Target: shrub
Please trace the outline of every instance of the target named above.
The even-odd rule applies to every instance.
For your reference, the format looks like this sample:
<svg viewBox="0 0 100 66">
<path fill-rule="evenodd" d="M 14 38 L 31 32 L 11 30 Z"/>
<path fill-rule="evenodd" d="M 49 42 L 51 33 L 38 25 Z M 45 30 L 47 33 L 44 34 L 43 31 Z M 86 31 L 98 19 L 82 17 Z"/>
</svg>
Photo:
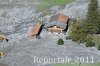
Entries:
<svg viewBox="0 0 100 66">
<path fill-rule="evenodd" d="M 91 47 L 95 46 L 95 42 L 89 41 L 87 42 L 86 43 L 86 47 Z"/>
<path fill-rule="evenodd" d="M 87 39 L 89 40 L 86 40 L 86 47 L 91 47 L 95 46 L 95 41 L 94 43 L 91 39 Z"/>
<path fill-rule="evenodd" d="M 58 38 L 57 44 L 59 45 L 63 45 L 64 43 L 63 39 L 61 37 L 59 40 Z"/>
<path fill-rule="evenodd" d="M 100 46 L 98 46 L 98 50 L 100 50 Z"/>
<path fill-rule="evenodd" d="M 93 39 L 96 45 L 96 47 L 99 51 L 100 49 L 100 35 L 97 35 L 95 34 Z"/>
<path fill-rule="evenodd" d="M 72 38 L 70 36 L 65 36 L 67 37 L 64 39 L 68 40 Z"/>
</svg>

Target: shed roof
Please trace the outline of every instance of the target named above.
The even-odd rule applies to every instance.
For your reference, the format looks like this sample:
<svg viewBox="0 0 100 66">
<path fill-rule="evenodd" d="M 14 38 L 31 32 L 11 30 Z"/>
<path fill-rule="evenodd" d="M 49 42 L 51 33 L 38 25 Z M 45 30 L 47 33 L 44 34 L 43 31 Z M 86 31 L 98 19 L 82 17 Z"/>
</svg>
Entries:
<svg viewBox="0 0 100 66">
<path fill-rule="evenodd" d="M 31 29 L 30 28 L 28 33 L 30 36 L 34 36 L 37 35 L 42 25 L 40 24 L 39 24 L 32 26 Z"/>
</svg>

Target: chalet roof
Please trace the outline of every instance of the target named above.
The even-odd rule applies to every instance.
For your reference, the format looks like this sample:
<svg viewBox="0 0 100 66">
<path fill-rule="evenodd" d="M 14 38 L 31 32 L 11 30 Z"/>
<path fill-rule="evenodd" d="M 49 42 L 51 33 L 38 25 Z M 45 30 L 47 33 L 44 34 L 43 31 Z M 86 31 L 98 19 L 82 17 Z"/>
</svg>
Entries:
<svg viewBox="0 0 100 66">
<path fill-rule="evenodd" d="M 50 27 L 55 26 L 61 27 L 62 29 L 66 29 L 67 23 L 69 18 L 63 14 L 61 13 L 62 14 L 58 14 L 51 17 L 50 21 L 46 24 L 43 26 L 46 28 Z"/>
<path fill-rule="evenodd" d="M 41 24 L 37 24 L 37 25 L 32 26 L 31 30 L 30 28 L 28 34 L 31 36 L 33 36 L 37 35 L 42 25 Z"/>
<path fill-rule="evenodd" d="M 67 24 L 69 17 L 61 13 L 53 16 L 52 16 L 49 22 L 56 21 L 62 22 Z"/>
<path fill-rule="evenodd" d="M 66 29 L 67 24 L 59 22 L 60 21 L 52 21 L 54 22 L 50 22 L 44 25 L 46 26 L 43 27 L 48 28 L 52 26 L 58 26 L 62 28 L 62 29 Z"/>
</svg>

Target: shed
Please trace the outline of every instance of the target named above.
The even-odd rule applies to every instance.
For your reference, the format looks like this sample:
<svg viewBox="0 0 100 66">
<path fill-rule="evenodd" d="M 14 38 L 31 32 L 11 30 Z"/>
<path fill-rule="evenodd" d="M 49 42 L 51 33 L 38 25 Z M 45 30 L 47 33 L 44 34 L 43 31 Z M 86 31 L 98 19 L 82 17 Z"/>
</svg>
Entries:
<svg viewBox="0 0 100 66">
<path fill-rule="evenodd" d="M 28 32 L 27 32 L 29 36 L 35 36 L 39 38 L 41 38 L 39 36 L 41 32 L 42 28 L 42 25 L 41 24 L 37 24 L 35 25 L 34 25 L 30 28 L 29 28 Z"/>
</svg>

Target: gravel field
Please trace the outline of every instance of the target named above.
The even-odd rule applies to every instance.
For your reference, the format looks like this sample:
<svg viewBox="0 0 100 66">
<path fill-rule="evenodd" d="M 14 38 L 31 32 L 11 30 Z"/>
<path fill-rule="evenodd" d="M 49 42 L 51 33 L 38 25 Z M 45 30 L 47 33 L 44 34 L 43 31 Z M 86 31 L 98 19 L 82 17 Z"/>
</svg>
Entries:
<svg viewBox="0 0 100 66">
<path fill-rule="evenodd" d="M 41 15 L 41 13 L 36 13 L 36 11 L 35 7 L 25 7 L 19 8 L 15 7 L 10 9 L 4 8 L 0 8 L 0 31 L 5 34 L 7 35 L 7 37 L 11 40 L 8 43 L 4 41 L 5 42 L 0 42 L 0 50 L 2 50 L 6 51 L 6 56 L 1 58 L 0 61 L 1 62 L 6 64 L 10 66 L 49 66 L 53 65 L 53 63 L 47 64 L 40 63 L 38 64 L 36 63 L 35 65 L 34 61 L 34 57 L 36 56 L 40 58 L 58 58 L 58 57 L 62 58 L 67 56 L 72 58 L 73 60 L 76 56 L 81 57 L 92 57 L 94 58 L 94 62 L 100 62 L 100 51 L 99 51 L 95 48 L 94 47 L 90 48 L 86 48 L 84 44 L 78 44 L 74 42 L 71 40 L 65 40 L 66 35 L 62 34 L 50 33 L 45 30 L 43 30 L 40 36 L 41 36 L 41 39 L 40 39 L 29 37 L 26 34 L 27 31 L 29 26 L 31 26 L 35 23 L 35 19 L 38 19 Z M 65 8 L 60 10 L 57 9 L 57 13 L 62 12 L 72 18 L 78 18 L 76 19 L 83 17 L 85 18 L 85 15 L 87 11 L 87 7 L 88 3 L 86 0 L 82 1 L 84 0 L 78 0 L 74 2 L 65 6 Z M 63 38 L 65 43 L 64 45 L 60 46 L 56 44 L 59 38 Z M 67 35 L 68 37 L 68 33 L 67 31 Z"/>
<path fill-rule="evenodd" d="M 3 43 L 8 45 L 6 46 L 5 44 L 5 50 L 9 52 L 7 53 L 6 57 L 1 58 L 1 61 L 9 65 L 10 66 L 46 66 L 42 63 L 34 63 L 34 57 L 45 58 L 64 58 L 68 56 L 70 59 L 70 57 L 74 59 L 76 56 L 81 57 L 90 57 L 88 58 L 92 57 L 94 58 L 94 62 L 100 62 L 100 51 L 99 51 L 95 48 L 94 47 L 90 48 L 86 48 L 83 44 L 78 45 L 78 44 L 70 40 L 65 40 L 65 35 L 61 34 L 59 35 L 55 33 L 53 33 L 51 34 L 45 31 L 44 30 L 41 34 L 41 37 L 43 38 L 39 39 L 35 39 L 37 38 L 31 39 L 33 38 L 27 38 L 27 36 L 21 34 L 17 34 L 20 36 L 17 36 L 15 41 L 12 41 L 12 40 L 8 43 L 5 42 Z M 57 45 L 56 43 L 58 39 L 59 38 L 63 38 L 65 42 L 65 44 L 61 46 Z M 47 64 L 46 64 L 47 66 L 49 65 Z M 50 65 L 52 64 L 51 62 Z M 91 62 L 91 59 L 90 60 Z"/>
</svg>

